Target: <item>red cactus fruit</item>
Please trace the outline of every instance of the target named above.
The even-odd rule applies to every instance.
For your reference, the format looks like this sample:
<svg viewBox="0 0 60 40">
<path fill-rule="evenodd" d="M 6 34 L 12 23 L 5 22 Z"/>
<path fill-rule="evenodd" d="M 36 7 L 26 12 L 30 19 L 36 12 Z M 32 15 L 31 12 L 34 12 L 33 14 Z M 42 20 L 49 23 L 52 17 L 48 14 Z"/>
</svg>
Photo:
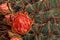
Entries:
<svg viewBox="0 0 60 40">
<path fill-rule="evenodd" d="M 14 36 L 9 40 L 23 40 L 23 39 L 19 37 Z"/>
<path fill-rule="evenodd" d="M 12 16 L 11 20 L 13 20 L 9 23 L 11 23 L 12 29 L 13 31 L 22 35 L 23 35 L 30 31 L 31 28 L 33 23 L 32 19 L 28 16 L 27 12 L 21 13 L 23 12 L 17 12 L 16 15 Z M 9 16 L 8 17 L 9 19 Z"/>
<path fill-rule="evenodd" d="M 5 14 L 6 13 L 10 12 L 9 11 L 9 9 L 7 5 L 8 5 L 8 3 L 4 3 L 0 5 L 0 12 Z"/>
</svg>

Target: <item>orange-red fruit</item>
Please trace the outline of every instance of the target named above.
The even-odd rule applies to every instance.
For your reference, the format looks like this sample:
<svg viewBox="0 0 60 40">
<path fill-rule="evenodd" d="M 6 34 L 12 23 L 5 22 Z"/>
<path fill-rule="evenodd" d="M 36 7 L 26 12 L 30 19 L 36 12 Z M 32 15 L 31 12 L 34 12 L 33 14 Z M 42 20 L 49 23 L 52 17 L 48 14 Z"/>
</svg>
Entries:
<svg viewBox="0 0 60 40">
<path fill-rule="evenodd" d="M 4 13 L 8 13 L 9 9 L 7 5 L 9 4 L 6 3 L 4 3 L 0 5 L 0 12 Z"/>
<path fill-rule="evenodd" d="M 12 21 L 10 22 L 12 27 L 13 31 L 22 35 L 23 35 L 30 31 L 31 28 L 33 23 L 32 19 L 28 16 L 27 12 L 21 13 L 23 12 L 17 12 L 16 15 L 12 16 L 12 20 L 11 18 Z M 9 18 L 9 17 L 8 16 L 8 18 Z"/>
<path fill-rule="evenodd" d="M 24 39 L 14 36 L 9 40 L 22 40 Z"/>
</svg>

